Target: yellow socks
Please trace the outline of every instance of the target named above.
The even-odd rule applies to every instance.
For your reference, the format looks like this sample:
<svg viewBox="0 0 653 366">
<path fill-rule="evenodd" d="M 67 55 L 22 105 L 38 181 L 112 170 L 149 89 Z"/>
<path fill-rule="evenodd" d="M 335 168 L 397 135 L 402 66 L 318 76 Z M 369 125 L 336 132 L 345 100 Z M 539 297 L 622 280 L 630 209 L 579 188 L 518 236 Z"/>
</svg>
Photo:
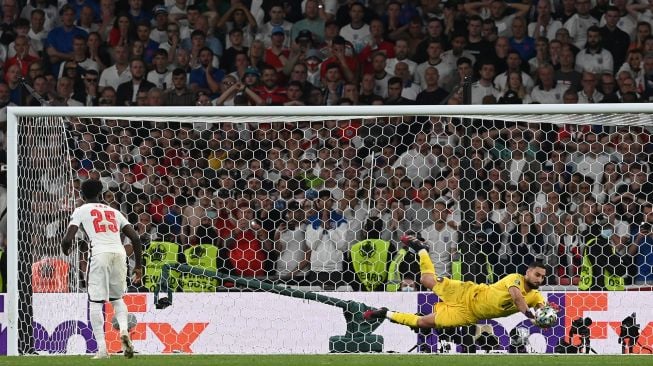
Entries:
<svg viewBox="0 0 653 366">
<path fill-rule="evenodd" d="M 431 260 L 427 251 L 425 250 L 420 250 L 418 253 L 420 270 L 422 276 L 426 274 L 431 274 L 435 276 L 435 271 L 434 266 Z"/>
<path fill-rule="evenodd" d="M 392 321 L 392 322 L 408 326 L 412 328 L 417 328 L 417 324 L 418 322 L 419 316 L 414 314 L 408 313 L 404 313 L 388 311 L 386 317 Z"/>
</svg>

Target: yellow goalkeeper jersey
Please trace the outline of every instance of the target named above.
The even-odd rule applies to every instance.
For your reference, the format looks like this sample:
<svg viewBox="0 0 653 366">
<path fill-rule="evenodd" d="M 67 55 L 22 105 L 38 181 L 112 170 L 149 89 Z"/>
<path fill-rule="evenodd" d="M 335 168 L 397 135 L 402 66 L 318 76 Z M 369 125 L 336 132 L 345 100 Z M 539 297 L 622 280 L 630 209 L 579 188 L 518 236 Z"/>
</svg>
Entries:
<svg viewBox="0 0 653 366">
<path fill-rule="evenodd" d="M 515 305 L 509 292 L 509 287 L 515 287 L 519 288 L 529 307 L 533 307 L 539 304 L 544 304 L 545 300 L 542 295 L 538 290 L 531 290 L 527 292 L 524 287 L 525 280 L 523 275 L 515 273 L 506 276 L 497 282 L 490 285 L 478 285 L 475 296 L 471 299 L 469 304 L 474 315 L 480 319 L 489 319 L 508 316 L 519 311 Z"/>
</svg>

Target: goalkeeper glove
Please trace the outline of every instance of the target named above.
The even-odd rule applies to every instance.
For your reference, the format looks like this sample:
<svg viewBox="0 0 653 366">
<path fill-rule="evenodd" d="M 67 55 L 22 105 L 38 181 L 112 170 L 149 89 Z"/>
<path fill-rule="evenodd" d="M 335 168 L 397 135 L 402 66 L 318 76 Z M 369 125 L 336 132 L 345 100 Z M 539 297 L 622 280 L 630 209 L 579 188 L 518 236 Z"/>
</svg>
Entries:
<svg viewBox="0 0 653 366">
<path fill-rule="evenodd" d="M 421 241 L 417 237 L 410 235 L 405 235 L 401 237 L 401 241 L 405 247 L 407 247 L 409 251 L 413 252 L 416 256 L 420 250 L 425 249 L 428 253 L 428 246 L 424 244 L 423 245 L 423 240 Z"/>
</svg>

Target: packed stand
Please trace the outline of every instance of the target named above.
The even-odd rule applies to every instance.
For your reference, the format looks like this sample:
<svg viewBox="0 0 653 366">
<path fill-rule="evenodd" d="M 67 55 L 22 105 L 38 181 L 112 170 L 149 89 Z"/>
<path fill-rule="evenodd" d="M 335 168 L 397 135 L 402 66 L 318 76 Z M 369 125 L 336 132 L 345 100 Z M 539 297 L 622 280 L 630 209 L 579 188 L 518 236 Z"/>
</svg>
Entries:
<svg viewBox="0 0 653 366">
<path fill-rule="evenodd" d="M 419 288 L 410 259 L 394 262 L 402 248 L 399 238 L 406 232 L 419 233 L 430 244 L 438 273 L 483 282 L 521 269 L 532 260 L 543 260 L 551 266 L 549 284 L 577 284 L 583 268 L 591 272 L 589 289 L 605 288 L 609 276 L 621 278 L 624 284 L 652 282 L 650 129 L 630 127 L 560 125 L 442 119 L 437 117 L 407 117 L 356 121 L 326 121 L 291 124 L 217 124 L 195 125 L 99 120 L 70 120 L 72 164 L 79 181 L 96 177 L 106 183 L 105 200 L 125 212 L 151 242 L 164 243 L 147 253 L 160 261 L 199 261 L 207 253 L 215 258 L 208 266 L 245 276 L 334 288 L 346 283 L 356 289 L 383 289 L 378 275 L 402 288 Z M 398 1 L 364 3 L 309 0 L 284 2 L 148 1 L 31 1 L 3 0 L 0 30 L 0 61 L 4 82 L 0 84 L 0 105 L 61 105 L 74 106 L 425 105 L 462 103 L 462 80 L 472 76 L 472 104 L 648 102 L 653 88 L 653 42 L 650 4 L 623 0 L 539 1 L 528 2 Z M 371 276 L 357 276 L 358 259 L 381 247 L 389 268 L 375 268 Z M 201 290 L 218 286 L 215 281 L 179 278 L 181 288 L 200 281 Z M 401 276 L 388 280 L 392 262 Z M 365 239 L 379 240 L 373 247 L 357 244 Z"/>
</svg>

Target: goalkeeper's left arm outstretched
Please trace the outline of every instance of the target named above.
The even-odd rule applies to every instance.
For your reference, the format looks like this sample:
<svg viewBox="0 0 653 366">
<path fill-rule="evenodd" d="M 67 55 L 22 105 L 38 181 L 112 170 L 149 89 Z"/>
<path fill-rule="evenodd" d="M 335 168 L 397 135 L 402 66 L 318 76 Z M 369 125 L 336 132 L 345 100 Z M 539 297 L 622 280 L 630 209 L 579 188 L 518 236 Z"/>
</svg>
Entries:
<svg viewBox="0 0 653 366">
<path fill-rule="evenodd" d="M 439 297 L 439 302 L 435 304 L 431 314 L 421 316 L 410 313 L 403 313 L 390 311 L 386 308 L 367 311 L 364 316 L 367 320 L 382 318 L 387 318 L 394 322 L 414 328 L 442 328 L 463 326 L 476 324 L 479 320 L 503 317 L 520 312 L 532 320 L 536 325 L 543 326 L 535 321 L 536 317 L 530 309 L 544 307 L 546 303 L 543 297 L 537 289 L 543 283 L 546 276 L 546 267 L 540 262 L 531 263 L 525 274 L 510 274 L 493 284 L 489 285 L 458 281 L 443 277 L 437 276 L 428 253 L 428 248 L 423 242 L 412 236 L 401 238 L 405 246 L 411 251 L 415 253 L 419 261 L 421 276 L 420 282 L 423 286 L 432 290 Z"/>
</svg>

